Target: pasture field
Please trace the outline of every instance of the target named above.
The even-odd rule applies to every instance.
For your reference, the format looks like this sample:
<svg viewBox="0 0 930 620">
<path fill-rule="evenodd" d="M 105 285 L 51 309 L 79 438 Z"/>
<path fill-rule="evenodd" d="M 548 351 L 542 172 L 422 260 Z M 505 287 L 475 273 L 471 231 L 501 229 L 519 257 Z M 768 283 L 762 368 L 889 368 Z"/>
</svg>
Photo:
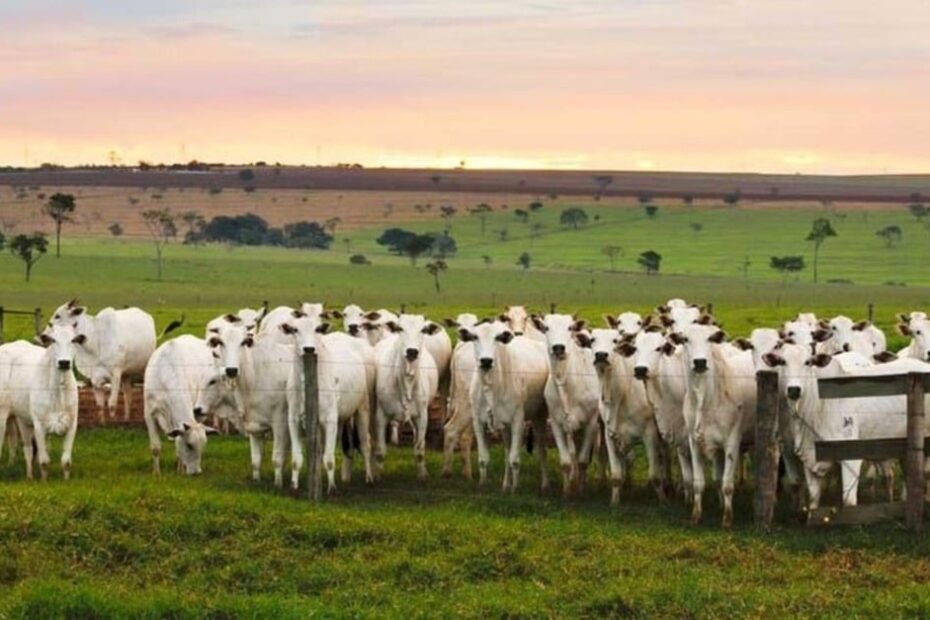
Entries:
<svg viewBox="0 0 930 620">
<path fill-rule="evenodd" d="M 153 479 L 144 430 L 80 430 L 76 444 L 74 478 L 65 484 L 53 457 L 52 480 L 44 485 L 23 480 L 22 463 L 0 466 L 0 617 L 19 618 L 302 618 L 314 614 L 327 617 L 632 617 L 926 617 L 930 612 L 930 542 L 893 525 L 823 532 L 791 525 L 782 505 L 777 529 L 767 537 L 752 530 L 750 490 L 738 491 L 735 530 L 721 532 L 715 493 L 708 493 L 704 527 L 691 528 L 683 504 L 659 505 L 639 468 L 634 489 L 625 492 L 620 509 L 607 508 L 607 488 L 595 480 L 583 499 L 564 503 L 558 495 L 538 496 L 536 467 L 528 467 L 516 496 L 501 496 L 496 483 L 480 491 L 461 479 L 440 480 L 438 454 L 429 453 L 430 481 L 418 485 L 409 447 L 389 450 L 385 482 L 368 489 L 358 478 L 317 507 L 274 491 L 267 465 L 260 485 L 250 481 L 247 443 L 240 437 L 211 438 L 206 451 L 204 475 L 191 479 L 171 472 Z M 501 453 L 493 452 L 492 480 L 499 481 Z"/>
</svg>

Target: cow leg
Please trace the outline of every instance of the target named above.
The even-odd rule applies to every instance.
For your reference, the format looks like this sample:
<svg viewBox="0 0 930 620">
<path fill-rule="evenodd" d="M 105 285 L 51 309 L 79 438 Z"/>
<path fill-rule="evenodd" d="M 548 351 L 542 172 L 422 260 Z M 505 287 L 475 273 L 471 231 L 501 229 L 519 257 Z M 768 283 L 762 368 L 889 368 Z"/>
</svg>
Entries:
<svg viewBox="0 0 930 620">
<path fill-rule="evenodd" d="M 572 451 L 569 450 L 565 435 L 560 424 L 550 416 L 550 427 L 558 450 L 563 479 L 563 494 L 566 499 L 571 496 L 573 484 L 573 468 Z"/>
<path fill-rule="evenodd" d="M 335 452 L 336 440 L 338 433 L 338 419 L 331 419 L 321 424 L 324 438 L 324 444 L 322 457 L 322 461 L 327 477 L 327 493 L 331 495 L 336 492 L 335 477 Z M 314 458 L 313 454 L 307 458 Z"/>
<path fill-rule="evenodd" d="M 700 524 L 702 516 L 702 497 L 705 486 L 705 477 L 703 455 L 694 436 L 690 433 L 688 440 L 691 453 L 693 480 L 693 488 L 692 511 L 691 520 L 693 525 Z"/>
<path fill-rule="evenodd" d="M 510 458 L 509 452 L 511 443 L 511 436 L 512 430 L 510 427 L 505 425 L 501 430 L 502 448 L 504 456 L 504 474 L 501 488 L 504 493 L 508 493 L 512 485 L 511 475 Z"/>
<path fill-rule="evenodd" d="M 370 413 L 368 409 L 368 403 L 364 402 L 362 408 L 355 414 L 355 422 L 356 428 L 360 441 L 360 446 L 365 472 L 365 480 L 366 484 L 372 484 L 374 479 L 373 476 L 371 458 L 371 442 L 369 425 Z"/>
<path fill-rule="evenodd" d="M 599 417 L 595 415 L 585 427 L 581 448 L 578 459 L 578 475 L 579 493 L 583 493 L 585 489 L 587 478 L 587 469 L 591 461 L 594 446 L 598 435 L 599 427 Z"/>
<path fill-rule="evenodd" d="M 272 461 L 274 473 L 274 486 L 280 490 L 283 486 L 283 471 L 286 458 L 286 453 L 289 443 L 289 430 L 286 417 L 288 413 L 282 412 L 272 425 Z"/>
<path fill-rule="evenodd" d="M 540 472 L 540 490 L 542 494 L 548 493 L 549 487 L 549 483 L 548 470 L 546 456 L 546 424 L 544 419 L 538 418 L 532 421 L 532 426 L 534 437 L 534 448 Z"/>
<path fill-rule="evenodd" d="M 850 460 L 841 462 L 841 475 L 843 503 L 844 507 L 857 506 L 858 490 L 859 480 L 862 468 L 862 460 Z"/>
<path fill-rule="evenodd" d="M 48 452 L 48 448 L 46 440 L 45 428 L 39 422 L 34 420 L 33 425 L 34 435 L 38 456 L 38 460 L 42 482 L 46 482 L 48 478 L 50 458 Z"/>
<path fill-rule="evenodd" d="M 19 437 L 17 427 L 14 423 L 14 425 L 7 425 L 6 435 L 5 435 L 7 444 L 9 449 L 8 464 L 11 466 L 15 464 L 16 460 L 16 450 L 19 448 L 18 443 Z"/>
<path fill-rule="evenodd" d="M 103 387 L 94 385 L 92 391 L 97 409 L 98 421 L 100 425 L 105 425 L 107 415 L 106 402 L 106 394 Z"/>
<path fill-rule="evenodd" d="M 445 478 L 451 477 L 455 449 L 460 440 L 461 429 L 458 421 L 457 408 L 453 413 L 452 417 L 446 422 L 443 428 L 443 465 L 441 475 Z"/>
<path fill-rule="evenodd" d="M 35 455 L 33 438 L 34 434 L 33 429 L 25 423 L 17 419 L 17 425 L 19 429 L 21 438 L 23 442 L 23 450 L 27 480 L 34 480 L 34 463 Z"/>
<path fill-rule="evenodd" d="M 395 446 L 399 445 L 399 436 L 400 422 L 397 420 L 393 420 L 389 423 L 390 425 L 390 443 Z"/>
<path fill-rule="evenodd" d="M 375 450 L 374 476 L 376 480 L 380 480 L 384 474 L 384 464 L 386 453 L 386 429 L 387 421 L 382 407 L 379 402 L 376 407 L 375 422 L 376 441 Z"/>
<path fill-rule="evenodd" d="M 647 459 L 649 480 L 656 491 L 659 501 L 664 504 L 668 499 L 665 493 L 665 489 L 667 482 L 665 478 L 665 469 L 662 454 L 661 440 L 655 424 L 647 424 L 643 439 Z"/>
<path fill-rule="evenodd" d="M 712 475 L 714 483 L 717 485 L 718 496 L 721 506 L 723 503 L 723 486 L 722 482 L 725 468 L 726 449 L 714 451 L 712 459 L 713 463 Z"/>
<path fill-rule="evenodd" d="M 459 444 L 460 456 L 462 460 L 462 472 L 464 477 L 468 480 L 472 480 L 472 461 L 471 456 L 474 437 L 471 425 L 466 422 L 463 426 Z"/>
<path fill-rule="evenodd" d="M 488 467 L 490 458 L 489 451 L 483 425 L 479 418 L 476 414 L 472 420 L 473 431 L 477 446 L 479 474 L 478 486 L 484 486 L 487 482 Z"/>
<path fill-rule="evenodd" d="M 122 382 L 121 387 L 123 397 L 124 413 L 124 421 L 128 422 L 131 418 L 132 392 L 132 386 L 129 380 Z"/>
<path fill-rule="evenodd" d="M 722 524 L 724 528 L 731 528 L 734 520 L 733 507 L 733 499 L 738 472 L 740 468 L 740 433 L 738 427 L 733 432 L 726 445 L 724 456 L 724 468 L 720 482 L 724 507 Z"/>
<path fill-rule="evenodd" d="M 249 436 L 252 475 L 252 479 L 257 482 L 260 481 L 261 475 L 262 453 L 263 448 L 262 443 L 262 439 L 260 435 L 252 432 Z"/>
<path fill-rule="evenodd" d="M 76 406 L 72 418 L 72 422 L 65 435 L 63 442 L 61 462 L 64 480 L 69 480 L 72 466 L 72 453 L 78 425 L 78 414 Z"/>
<path fill-rule="evenodd" d="M 292 470 L 291 475 L 291 488 L 292 492 L 296 492 L 299 488 L 300 473 L 303 467 L 304 459 L 303 443 L 300 433 L 300 427 L 301 417 L 300 413 L 296 409 L 293 411 L 289 411 L 287 423 L 290 441 Z"/>
<path fill-rule="evenodd" d="M 353 444 L 347 451 L 343 446 L 340 473 L 340 479 L 342 483 L 347 485 L 351 483 L 351 479 L 354 462 L 354 454 L 355 448 Z M 355 434 L 359 431 L 353 424 L 353 417 L 337 423 L 337 436 L 341 438 L 344 433 L 348 433 L 351 438 L 354 430 Z"/>
<path fill-rule="evenodd" d="M 158 427 L 154 418 L 154 413 L 150 408 L 147 402 L 143 415 L 149 437 L 150 449 L 152 455 L 153 467 L 153 475 L 160 476 L 160 459 L 162 448 Z"/>
<path fill-rule="evenodd" d="M 115 418 L 121 386 L 121 371 L 117 369 L 112 374 L 107 404 L 109 416 Z"/>
<path fill-rule="evenodd" d="M 606 449 L 610 471 L 611 491 L 610 506 L 614 507 L 619 505 L 624 475 L 624 465 L 622 457 L 619 453 L 616 443 L 612 438 L 606 436 L 606 428 L 604 441 Z"/>
<path fill-rule="evenodd" d="M 682 489 L 685 503 L 691 503 L 693 500 L 693 467 L 692 460 L 689 448 L 684 442 L 680 442 L 676 447 L 676 451 L 679 462 L 682 481 Z"/>
<path fill-rule="evenodd" d="M 522 413 L 516 416 L 511 427 L 511 433 L 509 449 L 508 462 L 511 473 L 511 483 L 510 492 L 515 493 L 519 482 L 519 478 L 521 458 L 521 450 L 524 439 L 524 417 Z"/>
<path fill-rule="evenodd" d="M 7 428 L 9 416 L 9 408 L 0 408 L 0 457 L 2 457 L 3 445 L 7 443 L 8 439 L 7 432 Z M 11 453 L 16 448 L 12 445 L 10 445 L 10 449 Z M 8 464 L 12 464 L 12 462 Z"/>
<path fill-rule="evenodd" d="M 415 442 L 414 447 L 415 459 L 417 467 L 417 478 L 422 482 L 427 481 L 428 475 L 425 457 L 426 441 L 426 436 L 428 424 L 428 403 L 422 403 L 415 422 Z"/>
</svg>

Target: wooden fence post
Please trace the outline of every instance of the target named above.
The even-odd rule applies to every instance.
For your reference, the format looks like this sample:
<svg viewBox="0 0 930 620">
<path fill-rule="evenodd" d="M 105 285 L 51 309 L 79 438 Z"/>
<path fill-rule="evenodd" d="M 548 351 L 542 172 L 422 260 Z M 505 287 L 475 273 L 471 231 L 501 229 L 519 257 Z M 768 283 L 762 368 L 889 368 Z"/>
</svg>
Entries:
<svg viewBox="0 0 930 620">
<path fill-rule="evenodd" d="M 310 501 L 320 501 L 322 496 L 320 436 L 319 417 L 319 400 L 317 362 L 317 356 L 315 351 L 311 352 L 304 352 L 303 357 L 305 413 L 306 433 L 307 442 L 306 447 L 308 470 L 308 497 Z"/>
<path fill-rule="evenodd" d="M 875 322 L 874 321 L 874 305 L 873 303 L 869 303 L 867 308 L 868 314 L 868 321 L 871 323 Z"/>
<path fill-rule="evenodd" d="M 555 314 L 556 310 L 557 304 L 553 302 L 550 302 L 550 314 Z"/>
<path fill-rule="evenodd" d="M 41 308 L 36 307 L 34 311 L 34 321 L 35 335 L 39 335 L 43 330 L 43 321 L 42 312 Z"/>
<path fill-rule="evenodd" d="M 923 508 L 925 492 L 923 467 L 924 463 L 924 430 L 925 426 L 924 387 L 923 383 L 925 375 L 918 373 L 908 373 L 907 378 L 907 444 L 905 466 L 906 486 L 907 490 L 906 521 L 908 528 L 915 532 L 921 532 L 923 524 Z"/>
<path fill-rule="evenodd" d="M 754 522 L 756 526 L 766 531 L 770 529 L 774 513 L 778 475 L 778 461 L 779 455 L 777 439 L 778 417 L 778 373 L 771 370 L 762 370 L 756 373 L 757 383 L 757 405 L 755 431 L 754 460 L 756 467 L 756 474 L 754 504 Z"/>
<path fill-rule="evenodd" d="M 714 305 L 712 302 L 706 304 L 706 312 L 707 314 L 712 316 L 714 311 Z"/>
</svg>

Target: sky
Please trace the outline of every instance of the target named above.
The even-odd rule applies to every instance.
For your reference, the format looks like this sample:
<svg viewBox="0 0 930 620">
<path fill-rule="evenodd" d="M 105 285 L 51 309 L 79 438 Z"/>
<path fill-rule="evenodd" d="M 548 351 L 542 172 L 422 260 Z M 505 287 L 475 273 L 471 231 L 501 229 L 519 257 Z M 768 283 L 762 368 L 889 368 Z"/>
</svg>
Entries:
<svg viewBox="0 0 930 620">
<path fill-rule="evenodd" d="M 930 4 L 925 0 L 780 0 L 776 2 L 732 0 L 167 0 L 0 0 L 0 164 L 213 161 L 240 162 L 264 161 L 311 165 L 356 161 L 367 166 L 517 168 L 681 170 L 847 174 L 930 172 Z"/>
</svg>

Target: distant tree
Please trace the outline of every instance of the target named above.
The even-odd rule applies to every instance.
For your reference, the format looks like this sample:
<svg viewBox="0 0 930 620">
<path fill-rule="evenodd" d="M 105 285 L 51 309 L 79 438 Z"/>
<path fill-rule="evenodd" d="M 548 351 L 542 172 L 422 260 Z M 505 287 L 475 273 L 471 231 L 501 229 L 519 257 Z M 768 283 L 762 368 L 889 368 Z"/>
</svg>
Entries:
<svg viewBox="0 0 930 620">
<path fill-rule="evenodd" d="M 500 242 L 505 242 L 509 240 L 509 229 L 505 227 L 495 231 L 498 235 Z"/>
<path fill-rule="evenodd" d="M 417 236 L 416 233 L 399 228 L 394 227 L 385 230 L 376 240 L 377 244 L 387 247 L 391 252 L 399 255 L 403 253 L 403 248 L 409 240 Z"/>
<path fill-rule="evenodd" d="M 286 224 L 283 228 L 283 243 L 286 247 L 304 249 L 328 249 L 333 240 L 333 236 L 327 233 L 323 226 L 316 222 L 305 221 Z"/>
<path fill-rule="evenodd" d="M 440 235 L 435 235 L 431 251 L 432 256 L 443 259 L 449 256 L 456 254 L 457 250 L 457 245 L 455 240 L 447 231 Z"/>
<path fill-rule="evenodd" d="M 357 265 L 370 265 L 371 261 L 363 254 L 353 254 L 349 260 L 350 264 Z"/>
<path fill-rule="evenodd" d="M 61 230 L 63 223 L 73 221 L 73 214 L 76 208 L 75 198 L 72 194 L 54 193 L 49 199 L 44 208 L 45 212 L 55 223 L 56 245 L 56 257 L 60 257 L 60 246 Z"/>
<path fill-rule="evenodd" d="M 923 203 L 916 202 L 908 205 L 908 209 L 913 217 L 919 222 L 930 213 L 930 209 Z"/>
<path fill-rule="evenodd" d="M 163 271 L 163 255 L 164 249 L 171 239 L 176 237 L 178 232 L 174 216 L 168 209 L 149 209 L 142 213 L 143 221 L 150 234 L 156 253 L 157 275 L 157 280 L 161 282 Z"/>
<path fill-rule="evenodd" d="M 239 171 L 238 176 L 239 180 L 244 183 L 252 181 L 255 179 L 255 173 L 250 169 L 246 168 Z"/>
<path fill-rule="evenodd" d="M 646 271 L 647 275 L 652 275 L 656 274 L 660 271 L 662 256 L 658 253 L 652 250 L 648 250 L 642 253 L 641 253 L 637 261 L 640 266 Z"/>
<path fill-rule="evenodd" d="M 890 248 L 897 243 L 901 242 L 903 238 L 903 231 L 898 225 L 889 225 L 876 231 L 876 236 L 883 238 L 886 244 L 886 247 Z"/>
<path fill-rule="evenodd" d="M 480 228 L 482 237 L 485 236 L 487 214 L 492 211 L 492 207 L 486 203 L 480 203 L 468 211 L 473 215 L 476 216 L 480 219 Z"/>
<path fill-rule="evenodd" d="M 241 245 L 257 246 L 270 242 L 278 242 L 273 244 L 281 245 L 281 229 L 270 229 L 266 221 L 259 216 L 252 213 L 247 213 L 239 216 L 215 216 L 203 229 L 203 240 L 210 242 L 226 242 Z"/>
<path fill-rule="evenodd" d="M 690 222 L 690 227 L 695 235 L 699 235 L 703 230 L 703 224 L 699 222 L 692 222 L 691 224 Z"/>
<path fill-rule="evenodd" d="M 440 217 L 448 222 L 454 217 L 458 210 L 454 206 L 448 205 L 444 205 L 440 207 Z"/>
<path fill-rule="evenodd" d="M 402 253 L 410 259 L 411 265 L 415 267 L 418 257 L 431 251 L 435 240 L 435 236 L 428 234 L 421 235 L 417 234 L 408 240 L 402 247 Z"/>
<path fill-rule="evenodd" d="M 243 191 L 247 193 L 253 193 L 256 191 L 256 187 L 251 185 L 246 185 L 248 186 L 243 187 Z"/>
<path fill-rule="evenodd" d="M 37 232 L 31 235 L 21 234 L 14 236 L 9 243 L 9 248 L 12 254 L 24 262 L 25 270 L 25 279 L 28 283 L 31 278 L 31 272 L 33 267 L 48 250 L 48 241 L 46 237 L 43 233 Z"/>
<path fill-rule="evenodd" d="M 685 205 L 689 207 L 693 205 L 694 199 L 693 195 L 688 194 L 686 194 L 682 196 L 682 200 Z"/>
<path fill-rule="evenodd" d="M 638 202 L 642 205 L 649 204 L 652 200 L 651 194 L 647 193 L 642 193 L 637 196 Z"/>
<path fill-rule="evenodd" d="M 442 180 L 443 178 L 441 175 L 435 174 L 429 177 L 431 181 L 432 181 L 434 185 L 438 185 Z"/>
<path fill-rule="evenodd" d="M 493 258 L 489 255 L 482 255 L 482 259 L 484 264 L 486 267 L 490 267 L 493 263 Z"/>
<path fill-rule="evenodd" d="M 730 206 L 734 206 L 738 204 L 741 198 L 741 194 L 738 189 L 733 192 L 728 193 L 723 196 L 723 202 Z"/>
<path fill-rule="evenodd" d="M 613 177 L 609 175 L 595 175 L 593 179 L 598 188 L 597 191 L 598 194 L 602 194 L 613 181 Z"/>
<path fill-rule="evenodd" d="M 560 216 L 560 221 L 561 225 L 577 230 L 580 226 L 584 226 L 588 220 L 588 215 L 582 208 L 573 207 L 563 210 Z"/>
<path fill-rule="evenodd" d="M 0 249 L 1 251 L 4 247 L 5 243 L 5 236 L 1 230 L 0 232 Z"/>
<path fill-rule="evenodd" d="M 525 251 L 521 253 L 517 260 L 517 264 L 521 266 L 525 270 L 530 269 L 531 265 L 531 255 Z"/>
<path fill-rule="evenodd" d="M 540 237 L 542 233 L 546 226 L 539 222 L 535 222 L 530 225 L 530 230 L 531 246 L 533 246 L 536 239 Z"/>
<path fill-rule="evenodd" d="M 113 237 L 121 237 L 124 231 L 122 226 L 118 223 L 112 223 L 108 228 L 108 229 Z"/>
<path fill-rule="evenodd" d="M 342 222 L 341 217 L 337 216 L 326 219 L 323 225 L 330 235 L 335 236 L 337 228 Z"/>
<path fill-rule="evenodd" d="M 530 214 L 529 212 L 523 209 L 518 208 L 514 210 L 514 214 L 521 222 L 525 223 L 528 221 Z"/>
<path fill-rule="evenodd" d="M 749 268 L 752 264 L 748 256 L 745 256 L 741 264 L 741 269 L 743 274 L 744 280 L 748 280 L 748 274 Z"/>
<path fill-rule="evenodd" d="M 610 270 L 615 272 L 615 261 L 618 256 L 622 255 L 623 251 L 621 246 L 615 245 L 608 245 L 601 248 L 601 253 L 605 255 L 608 259 L 610 264 Z"/>
<path fill-rule="evenodd" d="M 344 243 L 346 253 L 350 253 L 351 252 L 351 248 L 352 240 L 350 237 L 343 237 L 342 240 L 343 245 Z"/>
<path fill-rule="evenodd" d="M 536 212 L 542 209 L 544 205 L 541 201 L 534 201 L 530 203 L 529 203 L 528 207 L 531 213 L 532 212 Z"/>
<path fill-rule="evenodd" d="M 206 221 L 203 215 L 196 211 L 192 210 L 188 210 L 180 214 L 180 219 L 187 227 L 184 239 L 184 244 L 192 244 L 201 242 L 203 239 L 203 232 L 206 225 Z"/>
<path fill-rule="evenodd" d="M 210 187 L 209 190 L 209 195 L 213 196 L 221 194 L 223 190 L 223 188 L 219 187 Z"/>
<path fill-rule="evenodd" d="M 775 270 L 781 273 L 783 277 L 783 287 L 787 283 L 787 279 L 790 274 L 802 271 L 805 267 L 805 262 L 803 256 L 784 256 L 780 257 L 772 256 L 770 259 L 770 267 Z"/>
<path fill-rule="evenodd" d="M 644 207 L 645 214 L 651 219 L 655 217 L 659 211 L 659 207 L 654 204 L 645 204 Z"/>
<path fill-rule="evenodd" d="M 425 265 L 427 270 L 433 278 L 435 287 L 437 293 L 441 293 L 440 275 L 449 268 L 447 264 L 443 259 L 437 259 Z"/>
<path fill-rule="evenodd" d="M 818 270 L 819 252 L 821 246 L 827 238 L 837 236 L 836 232 L 833 228 L 829 220 L 825 218 L 816 218 L 813 223 L 811 230 L 806 238 L 807 241 L 814 241 L 813 282 L 818 282 Z"/>
</svg>

